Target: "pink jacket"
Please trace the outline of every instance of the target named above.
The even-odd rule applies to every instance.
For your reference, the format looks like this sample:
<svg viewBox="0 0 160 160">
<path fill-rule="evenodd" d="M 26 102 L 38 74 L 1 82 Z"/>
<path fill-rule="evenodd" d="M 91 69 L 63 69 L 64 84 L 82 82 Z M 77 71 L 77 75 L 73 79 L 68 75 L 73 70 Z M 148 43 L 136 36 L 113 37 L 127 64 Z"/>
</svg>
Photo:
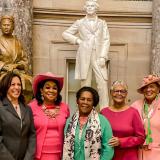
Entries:
<svg viewBox="0 0 160 160">
<path fill-rule="evenodd" d="M 41 106 L 38 106 L 37 100 L 35 99 L 29 103 L 30 108 L 31 107 L 33 114 L 34 122 L 36 130 L 36 136 L 37 140 L 36 151 L 35 157 L 38 158 L 40 158 L 43 145 L 47 129 L 48 121 L 48 119 L 41 108 Z M 59 134 L 61 141 L 61 150 L 63 147 L 63 142 L 64 128 L 66 121 L 66 120 L 69 116 L 69 106 L 66 104 L 62 102 L 60 105 L 60 113 L 56 118 L 58 123 L 59 129 Z M 43 125 L 39 125 L 42 124 L 43 122 Z"/>
<path fill-rule="evenodd" d="M 142 151 L 140 152 L 139 157 L 140 157 L 139 160 L 141 160 L 141 157 L 143 157 L 143 160 L 154 160 L 152 159 L 159 160 L 160 158 L 160 99 L 159 97 L 157 105 L 155 107 L 155 111 L 153 113 L 151 118 L 150 119 L 151 128 L 153 141 L 148 147 L 149 147 L 149 150 L 145 150 L 144 148 L 143 152 L 143 156 L 141 155 L 142 153 Z M 138 100 L 134 102 L 131 106 L 137 109 L 141 117 L 142 121 L 144 124 L 144 126 L 147 126 L 147 121 L 143 122 L 142 113 L 143 106 L 144 100 L 142 99 L 140 100 Z"/>
</svg>

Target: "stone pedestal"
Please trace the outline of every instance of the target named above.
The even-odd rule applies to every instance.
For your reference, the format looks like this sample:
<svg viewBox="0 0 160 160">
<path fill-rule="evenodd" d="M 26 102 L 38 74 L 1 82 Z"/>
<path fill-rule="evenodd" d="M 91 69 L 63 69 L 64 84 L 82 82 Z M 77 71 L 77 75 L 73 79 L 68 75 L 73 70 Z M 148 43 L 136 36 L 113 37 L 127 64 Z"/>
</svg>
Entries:
<svg viewBox="0 0 160 160">
<path fill-rule="evenodd" d="M 158 0 L 153 0 L 153 12 L 152 12 L 153 14 L 152 27 L 153 25 L 152 30 L 152 44 L 151 61 L 151 71 L 153 74 L 157 74 L 160 75 L 160 28 L 159 30 L 160 22 L 160 1 Z"/>
</svg>

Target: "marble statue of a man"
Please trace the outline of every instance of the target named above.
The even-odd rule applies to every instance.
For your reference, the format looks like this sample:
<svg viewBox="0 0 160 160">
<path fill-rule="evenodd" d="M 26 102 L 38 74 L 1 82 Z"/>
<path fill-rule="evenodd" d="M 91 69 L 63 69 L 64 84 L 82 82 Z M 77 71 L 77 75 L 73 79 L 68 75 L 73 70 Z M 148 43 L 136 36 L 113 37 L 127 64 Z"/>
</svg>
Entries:
<svg viewBox="0 0 160 160">
<path fill-rule="evenodd" d="M 110 44 L 110 40 L 108 28 L 106 22 L 103 20 L 98 18 L 96 12 L 98 10 L 99 6 L 96 0 L 86 0 L 84 7 L 84 9 L 86 12 L 86 16 L 83 18 L 79 20 L 75 21 L 75 23 L 71 25 L 68 29 L 64 31 L 62 35 L 64 39 L 72 44 L 77 44 L 79 45 L 76 57 L 75 78 L 76 79 L 80 79 L 81 81 L 81 86 L 91 86 L 92 75 L 92 71 L 94 72 L 97 85 L 97 87 L 100 97 L 100 108 L 104 108 L 103 107 L 108 105 L 109 101 L 108 94 L 108 84 L 107 86 L 108 79 L 106 62 L 108 59 L 108 53 Z"/>
</svg>

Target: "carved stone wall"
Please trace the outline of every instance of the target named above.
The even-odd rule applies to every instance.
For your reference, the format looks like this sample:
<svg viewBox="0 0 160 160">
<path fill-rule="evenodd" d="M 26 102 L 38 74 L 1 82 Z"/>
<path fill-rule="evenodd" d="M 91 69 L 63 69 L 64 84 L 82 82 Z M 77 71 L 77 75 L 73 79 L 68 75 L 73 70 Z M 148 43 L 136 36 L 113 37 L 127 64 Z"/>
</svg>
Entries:
<svg viewBox="0 0 160 160">
<path fill-rule="evenodd" d="M 111 39 L 111 45 L 109 55 L 110 59 L 109 82 L 109 87 L 112 82 L 118 79 L 126 81 L 129 87 L 129 92 L 128 99 L 130 103 L 137 99 L 140 95 L 136 91 L 138 86 L 141 81 L 142 77 L 150 72 L 150 61 L 151 41 L 152 19 L 151 10 L 152 12 L 152 2 L 146 1 L 121 1 L 99 0 L 100 8 L 98 14 L 100 18 L 107 21 Z M 63 75 L 65 78 L 65 84 L 63 90 L 63 98 L 67 103 L 69 100 L 69 93 L 73 93 L 75 96 L 75 92 L 79 86 L 78 82 L 72 78 L 68 81 L 70 76 L 69 71 L 68 63 L 71 61 L 75 61 L 77 46 L 70 45 L 62 39 L 62 32 L 68 27 L 76 20 L 82 18 L 85 14 L 81 11 L 85 0 L 77 0 L 79 1 L 70 0 L 69 4 L 67 0 L 33 0 L 34 8 L 33 37 L 33 61 L 34 59 L 33 68 L 33 74 L 49 71 L 59 74 Z M 74 85 L 74 87 L 70 89 L 70 85 Z M 74 74 L 73 70 L 71 71 L 73 75 Z"/>
<path fill-rule="evenodd" d="M 14 33 L 22 42 L 24 49 L 28 55 L 28 57 L 30 64 L 30 73 L 32 73 L 32 58 L 31 60 L 32 54 L 32 11 L 33 13 L 32 7 L 33 1 L 31 0 L 0 0 L 0 15 L 9 14 L 14 16 L 15 18 L 15 29 Z"/>
<path fill-rule="evenodd" d="M 153 25 L 152 30 L 152 54 L 151 67 L 151 71 L 152 73 L 160 75 L 160 0 L 153 0 L 153 12 L 152 12 L 153 14 L 152 27 Z"/>
</svg>

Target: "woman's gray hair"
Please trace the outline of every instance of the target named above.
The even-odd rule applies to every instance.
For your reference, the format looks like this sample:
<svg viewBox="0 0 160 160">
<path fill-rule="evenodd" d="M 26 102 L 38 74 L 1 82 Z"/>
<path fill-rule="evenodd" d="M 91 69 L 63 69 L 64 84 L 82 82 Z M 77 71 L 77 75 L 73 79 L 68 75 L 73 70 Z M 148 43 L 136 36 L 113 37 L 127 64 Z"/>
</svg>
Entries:
<svg viewBox="0 0 160 160">
<path fill-rule="evenodd" d="M 114 90 L 115 87 L 119 85 L 123 86 L 127 92 L 128 88 L 127 84 L 123 81 L 121 80 L 120 80 L 117 80 L 113 82 L 110 90 L 112 90 L 110 91 Z"/>
</svg>

